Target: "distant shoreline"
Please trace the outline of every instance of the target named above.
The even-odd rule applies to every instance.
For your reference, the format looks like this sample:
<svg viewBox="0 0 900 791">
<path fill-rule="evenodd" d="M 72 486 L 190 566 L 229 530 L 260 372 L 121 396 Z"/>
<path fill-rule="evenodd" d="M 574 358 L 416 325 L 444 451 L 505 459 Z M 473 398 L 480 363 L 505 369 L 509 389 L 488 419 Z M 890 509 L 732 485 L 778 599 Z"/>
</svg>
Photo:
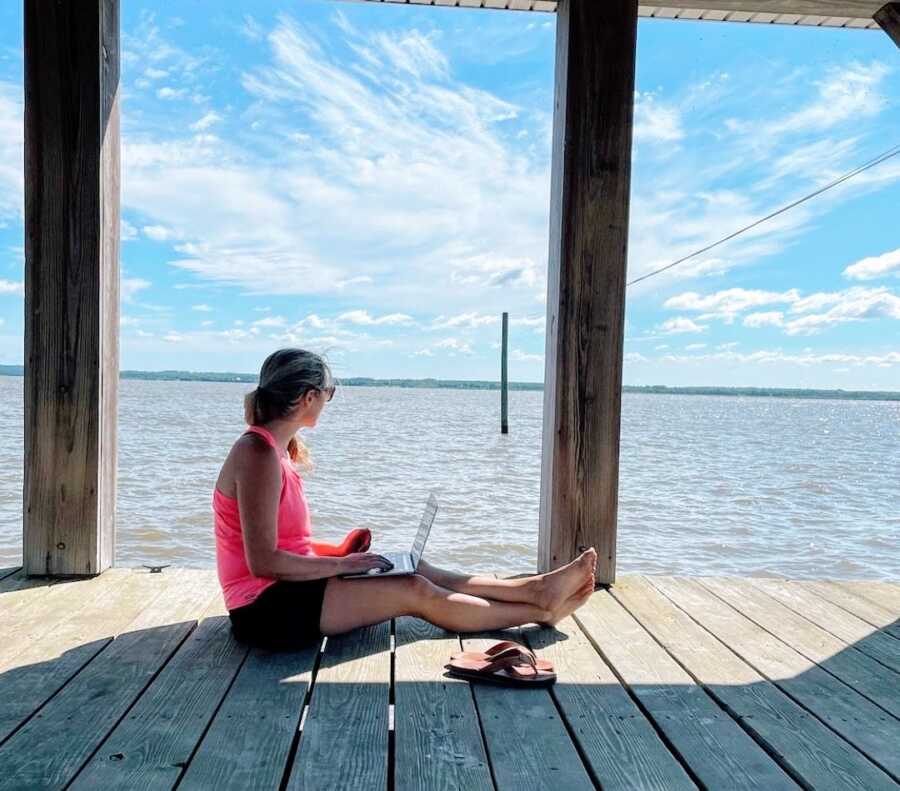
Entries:
<svg viewBox="0 0 900 791">
<path fill-rule="evenodd" d="M 702 395 L 857 400 L 900 401 L 900 392 L 884 391 L 855 391 L 836 389 L 827 390 L 788 388 L 735 387 L 676 387 L 661 385 L 647 385 L 643 386 L 625 385 L 622 392 L 671 395 Z M 339 378 L 338 383 L 342 386 L 394 387 L 422 389 L 500 390 L 500 382 L 484 380 L 439 380 L 430 378 L 420 379 L 378 379 L 365 377 Z M 122 370 L 119 376 L 124 379 L 171 381 L 234 382 L 255 384 L 258 375 L 226 372 L 154 371 L 140 371 Z M 543 383 L 509 382 L 510 391 L 543 391 Z M 0 376 L 24 376 L 23 366 L 0 365 Z"/>
</svg>

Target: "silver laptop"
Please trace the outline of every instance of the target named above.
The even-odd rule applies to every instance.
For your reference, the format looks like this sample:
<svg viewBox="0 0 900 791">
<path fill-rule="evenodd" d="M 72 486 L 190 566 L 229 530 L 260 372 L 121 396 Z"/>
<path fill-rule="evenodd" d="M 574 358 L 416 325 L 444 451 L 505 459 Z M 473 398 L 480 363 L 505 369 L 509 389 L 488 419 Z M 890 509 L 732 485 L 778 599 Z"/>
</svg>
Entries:
<svg viewBox="0 0 900 791">
<path fill-rule="evenodd" d="M 393 568 L 386 571 L 374 569 L 367 572 L 339 575 L 346 579 L 364 579 L 394 576 L 411 575 L 415 573 L 424 550 L 438 507 L 436 498 L 432 492 L 428 497 L 411 551 L 407 552 L 391 552 L 379 553 L 393 564 Z"/>
</svg>

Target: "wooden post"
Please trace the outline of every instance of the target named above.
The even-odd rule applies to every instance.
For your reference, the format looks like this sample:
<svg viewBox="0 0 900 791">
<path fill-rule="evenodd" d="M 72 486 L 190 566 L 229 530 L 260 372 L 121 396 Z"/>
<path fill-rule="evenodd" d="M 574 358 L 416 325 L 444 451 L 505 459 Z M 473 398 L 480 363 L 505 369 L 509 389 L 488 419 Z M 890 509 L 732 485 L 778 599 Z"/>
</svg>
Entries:
<svg viewBox="0 0 900 791">
<path fill-rule="evenodd" d="M 501 434 L 508 434 L 508 313 L 503 311 L 502 318 L 501 376 Z"/>
<path fill-rule="evenodd" d="M 543 441 L 538 570 L 551 570 L 571 560 L 582 546 L 595 546 L 598 553 L 597 582 L 611 585 L 615 577 L 619 442 L 626 273 L 638 0 L 560 0 L 558 11 L 556 77 L 548 289 Z"/>
<path fill-rule="evenodd" d="M 892 2 L 886 4 L 874 14 L 873 18 L 890 37 L 899 48 L 900 46 L 900 3 L 896 2 Z"/>
<path fill-rule="evenodd" d="M 25 144 L 25 451 L 23 519 L 25 571 L 33 575 L 96 574 L 113 564 L 116 481 L 116 424 L 119 357 L 119 104 L 119 0 L 85 0 L 75 3 L 52 0 L 24 0 Z"/>
</svg>

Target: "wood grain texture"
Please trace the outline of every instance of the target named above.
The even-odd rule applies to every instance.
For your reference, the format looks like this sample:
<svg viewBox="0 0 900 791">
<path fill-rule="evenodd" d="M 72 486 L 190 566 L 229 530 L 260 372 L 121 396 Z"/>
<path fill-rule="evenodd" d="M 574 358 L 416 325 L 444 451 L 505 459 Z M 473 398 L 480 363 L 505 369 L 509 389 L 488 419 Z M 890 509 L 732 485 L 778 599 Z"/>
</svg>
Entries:
<svg viewBox="0 0 900 791">
<path fill-rule="evenodd" d="M 319 789 L 356 791 L 383 790 L 387 788 L 390 673 L 390 622 L 384 622 L 328 639 L 313 690 L 297 753 L 287 787 L 294 791 Z"/>
<path fill-rule="evenodd" d="M 529 689 L 514 689 L 475 681 L 471 687 L 476 703 L 497 791 L 544 791 L 555 788 L 571 791 L 590 791 L 594 786 L 548 690 L 539 688 Z M 464 651 L 483 651 L 493 643 L 503 640 L 522 641 L 519 629 L 509 629 L 501 631 L 461 635 Z"/>
<path fill-rule="evenodd" d="M 840 587 L 850 592 L 855 596 L 865 598 L 893 613 L 896 617 L 900 617 L 900 584 L 877 580 L 848 580 L 835 583 Z"/>
<path fill-rule="evenodd" d="M 118 347 L 119 125 L 118 119 L 119 33 L 118 0 L 91 0 L 76 5 L 45 0 L 25 0 L 25 364 L 24 567 L 29 574 L 97 574 L 112 564 L 116 481 L 115 429 Z"/>
<path fill-rule="evenodd" d="M 890 37 L 897 46 L 900 47 L 900 3 L 895 2 L 891 2 L 880 8 L 873 16 L 880 26 Z"/>
<path fill-rule="evenodd" d="M 212 600 L 210 580 L 205 576 L 191 575 L 166 590 L 139 613 L 119 635 L 46 704 L 37 717 L 31 719 L 0 748 L 0 789 L 57 789 L 69 783 L 196 625 L 196 620 Z"/>
<path fill-rule="evenodd" d="M 272 653 L 256 649 L 252 649 L 177 788 L 186 790 L 246 791 L 250 789 L 277 789 L 284 773 L 292 743 L 298 728 L 320 643 L 297 651 Z"/>
<path fill-rule="evenodd" d="M 632 140 L 638 0 L 608 0 L 602 4 L 585 0 L 560 0 L 558 15 L 550 249 L 548 271 L 547 359 L 545 374 L 545 408 L 538 566 L 541 571 L 559 567 L 577 556 L 579 546 L 595 546 L 598 552 L 597 582 L 610 584 L 615 578 L 619 443 Z"/>
<path fill-rule="evenodd" d="M 702 580 L 704 586 L 762 628 L 774 635 L 804 656 L 829 672 L 896 717 L 900 718 L 900 680 L 892 673 L 886 673 L 884 666 L 805 618 L 797 614 L 744 579 L 709 577 Z"/>
<path fill-rule="evenodd" d="M 524 628 L 523 633 L 529 645 L 541 658 L 552 662 L 558 675 L 558 680 L 551 693 L 584 757 L 604 791 L 678 791 L 682 789 L 695 789 L 695 785 L 573 619 L 569 616 L 554 628 Z"/>
<path fill-rule="evenodd" d="M 696 581 L 654 575 L 650 579 L 653 585 L 706 629 L 724 642 L 748 664 L 839 734 L 897 781 L 900 776 L 900 753 L 894 748 L 900 741 L 900 724 L 896 719 L 799 653 L 736 611 Z"/>
<path fill-rule="evenodd" d="M 396 788 L 412 791 L 452 791 L 457 788 L 478 791 L 493 791 L 493 784 L 474 702 L 468 683 L 448 676 L 443 668 L 451 654 L 460 650 L 460 637 L 416 618 L 402 617 L 396 619 L 394 702 L 395 757 L 394 783 Z"/>
<path fill-rule="evenodd" d="M 573 616 L 596 647 L 635 696 L 674 750 L 704 787 L 730 789 L 796 789 L 797 785 L 707 694 L 691 677 L 654 639 L 648 631 L 607 592 L 599 592 Z"/>
<path fill-rule="evenodd" d="M 715 699 L 794 777 L 810 788 L 839 788 L 858 791 L 897 790 L 894 781 L 850 745 L 766 679 L 642 578 L 628 578 L 612 588 L 612 594 Z"/>
<path fill-rule="evenodd" d="M 851 587 L 839 583 L 827 581 L 803 581 L 797 583 L 848 612 L 877 627 L 885 634 L 900 640 L 900 614 L 889 606 L 873 601 L 871 597 L 857 592 Z"/>
<path fill-rule="evenodd" d="M 724 16 L 749 17 L 766 14 L 776 17 L 783 15 L 793 15 L 802 20 L 808 17 L 833 18 L 870 19 L 884 0 L 668 0 L 659 4 L 640 4 L 641 11 L 662 7 L 675 10 L 690 10 L 699 15 L 705 11 L 722 11 Z M 556 0 L 405 0 L 410 3 L 417 4 L 467 8 L 483 7 L 527 11 L 552 12 L 557 8 Z M 373 2 L 397 2 L 397 0 L 369 0 Z"/>
<path fill-rule="evenodd" d="M 174 788 L 249 650 L 231 636 L 229 618 L 220 615 L 204 619 L 179 648 L 175 654 L 107 738 L 69 788 L 84 791 L 102 788 L 138 788 L 144 790 Z"/>
<path fill-rule="evenodd" d="M 896 639 L 880 632 L 877 628 L 792 581 L 755 578 L 748 581 L 786 606 L 831 633 L 847 644 L 875 659 L 882 664 L 900 674 L 900 644 Z"/>
</svg>

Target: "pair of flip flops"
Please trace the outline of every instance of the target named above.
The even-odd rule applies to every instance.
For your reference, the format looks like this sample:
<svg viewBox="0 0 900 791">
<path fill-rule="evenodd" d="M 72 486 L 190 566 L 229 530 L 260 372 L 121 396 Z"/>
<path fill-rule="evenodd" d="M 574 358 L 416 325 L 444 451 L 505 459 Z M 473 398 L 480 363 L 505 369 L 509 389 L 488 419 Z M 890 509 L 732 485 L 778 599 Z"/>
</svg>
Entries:
<svg viewBox="0 0 900 791">
<path fill-rule="evenodd" d="M 503 641 L 493 645 L 484 652 L 461 652 L 453 654 L 450 660 L 445 666 L 451 676 L 468 680 L 482 681 L 509 686 L 548 686 L 556 682 L 556 676 L 553 666 L 549 661 L 538 659 L 530 649 L 512 641 Z"/>
</svg>

